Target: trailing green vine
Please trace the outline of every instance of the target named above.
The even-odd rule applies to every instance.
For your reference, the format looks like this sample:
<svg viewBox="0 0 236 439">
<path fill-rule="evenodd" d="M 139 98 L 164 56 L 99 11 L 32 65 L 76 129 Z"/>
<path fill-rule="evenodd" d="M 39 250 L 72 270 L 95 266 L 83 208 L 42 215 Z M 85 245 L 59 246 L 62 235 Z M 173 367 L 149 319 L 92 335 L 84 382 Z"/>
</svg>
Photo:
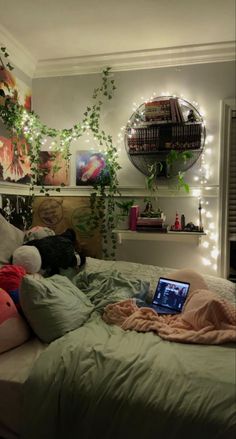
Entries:
<svg viewBox="0 0 236 439">
<path fill-rule="evenodd" d="M 70 151 L 71 142 L 81 137 L 87 130 L 91 130 L 100 147 L 103 148 L 105 156 L 107 173 L 102 175 L 97 182 L 93 184 L 93 190 L 90 197 L 91 211 L 92 212 L 88 226 L 92 232 L 95 228 L 99 227 L 103 240 L 103 251 L 104 257 L 115 257 L 116 242 L 116 238 L 112 231 L 114 229 L 115 217 L 115 196 L 119 194 L 117 172 L 120 168 L 117 150 L 112 141 L 112 137 L 106 134 L 100 125 L 101 111 L 105 99 L 112 99 L 116 87 L 110 71 L 110 66 L 103 70 L 102 75 L 102 82 L 101 86 L 94 89 L 92 97 L 92 105 L 88 105 L 83 114 L 82 123 L 78 122 L 71 129 L 62 129 L 58 130 L 50 127 L 42 123 L 38 115 L 33 111 L 26 110 L 20 103 L 15 92 L 8 83 L 7 78 L 9 75 L 8 69 L 12 70 L 13 68 L 10 63 L 4 64 L 3 58 L 8 58 L 8 54 L 5 47 L 1 47 L 0 66 L 0 80 L 7 89 L 7 94 L 1 87 L 0 117 L 7 128 L 11 132 L 14 148 L 16 148 L 19 141 L 24 144 L 30 160 L 31 166 L 31 173 L 30 192 L 33 200 L 35 186 L 42 181 L 46 171 L 40 167 L 40 151 L 46 139 L 51 138 L 51 151 L 61 153 L 63 159 L 65 159 L 68 167 L 71 154 Z M 41 183 L 40 192 L 48 196 L 50 191 Z M 60 168 L 57 164 L 52 170 L 55 174 Z M 56 188 L 55 191 L 60 191 L 60 188 Z M 2 80 L 6 75 L 6 81 Z"/>
</svg>

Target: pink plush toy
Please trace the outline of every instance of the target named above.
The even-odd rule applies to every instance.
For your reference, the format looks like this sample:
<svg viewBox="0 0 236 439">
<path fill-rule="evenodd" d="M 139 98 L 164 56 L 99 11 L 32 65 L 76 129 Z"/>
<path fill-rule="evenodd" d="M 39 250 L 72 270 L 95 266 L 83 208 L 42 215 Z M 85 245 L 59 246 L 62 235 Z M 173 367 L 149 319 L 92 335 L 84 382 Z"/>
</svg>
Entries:
<svg viewBox="0 0 236 439">
<path fill-rule="evenodd" d="M 6 265 L 0 268 L 0 288 L 1 288 L 7 292 L 11 297 L 15 304 L 15 305 L 19 311 L 20 310 L 19 297 L 19 290 L 20 284 L 22 279 L 26 273 L 26 269 L 22 267 L 17 265 Z"/>
<path fill-rule="evenodd" d="M 4 352 L 22 344 L 29 338 L 30 334 L 29 328 L 26 323 L 20 315 L 17 310 L 11 298 L 7 292 L 0 288 L 0 353 Z"/>
</svg>

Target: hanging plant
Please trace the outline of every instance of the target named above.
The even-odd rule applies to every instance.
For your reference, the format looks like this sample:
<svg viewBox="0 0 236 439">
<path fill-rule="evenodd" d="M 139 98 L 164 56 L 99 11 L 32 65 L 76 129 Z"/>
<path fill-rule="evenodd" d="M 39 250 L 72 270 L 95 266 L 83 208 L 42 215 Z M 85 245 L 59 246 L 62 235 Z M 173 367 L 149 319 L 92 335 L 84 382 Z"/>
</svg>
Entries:
<svg viewBox="0 0 236 439">
<path fill-rule="evenodd" d="M 100 123 L 102 106 L 105 99 L 111 100 L 116 87 L 111 74 L 111 68 L 108 67 L 102 71 L 102 82 L 101 86 L 94 89 L 92 97 L 92 105 L 88 106 L 84 112 L 82 121 L 75 124 L 72 128 L 58 130 L 50 127 L 42 123 L 38 115 L 33 111 L 26 110 L 19 102 L 15 87 L 14 79 L 9 70 L 13 69 L 10 63 L 4 64 L 3 58 L 8 58 L 8 54 L 6 48 L 2 47 L 0 59 L 1 63 L 0 78 L 0 87 L 1 95 L 4 99 L 0 103 L 0 117 L 5 125 L 9 130 L 15 140 L 16 145 L 18 141 L 23 141 L 28 153 L 31 165 L 31 175 L 30 192 L 33 200 L 35 186 L 42 181 L 46 171 L 40 165 L 40 156 L 41 146 L 45 143 L 45 139 L 51 138 L 51 151 L 56 153 L 60 152 L 68 167 L 71 154 L 70 151 L 71 142 L 81 137 L 87 130 L 91 130 L 100 147 L 104 149 L 107 170 L 109 177 L 101 175 L 100 180 L 93 184 L 93 190 L 90 197 L 91 211 L 91 216 L 88 225 L 91 231 L 98 227 L 101 233 L 103 240 L 103 249 L 104 257 L 115 257 L 116 241 L 116 237 L 112 232 L 115 222 L 115 196 L 119 195 L 117 172 L 120 168 L 117 150 L 112 141 L 112 137 L 108 135 L 101 128 Z M 49 189 L 42 184 L 39 191 L 49 197 Z M 53 171 L 56 172 L 61 168 L 57 166 Z M 60 188 L 56 188 L 55 191 L 60 191 Z M 5 86 L 7 90 L 6 94 L 4 90 Z"/>
</svg>

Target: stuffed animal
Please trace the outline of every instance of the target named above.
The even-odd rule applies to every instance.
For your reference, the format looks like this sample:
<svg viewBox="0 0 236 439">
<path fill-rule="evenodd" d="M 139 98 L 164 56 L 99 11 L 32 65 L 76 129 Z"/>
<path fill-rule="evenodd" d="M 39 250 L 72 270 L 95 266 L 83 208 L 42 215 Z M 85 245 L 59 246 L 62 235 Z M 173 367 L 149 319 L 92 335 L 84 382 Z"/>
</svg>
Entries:
<svg viewBox="0 0 236 439">
<path fill-rule="evenodd" d="M 12 258 L 12 264 L 14 265 L 18 265 L 24 268 L 28 275 L 29 274 L 33 274 L 37 273 L 41 270 L 42 262 L 41 256 L 39 250 L 34 246 L 30 246 L 25 245 L 18 247 L 14 252 Z"/>
<path fill-rule="evenodd" d="M 44 276 L 51 276 L 55 274 L 59 274 L 61 269 L 66 269 L 72 267 L 81 267 L 85 262 L 85 255 L 78 253 L 76 255 L 75 248 L 76 236 L 73 229 L 67 229 L 62 235 L 47 236 L 43 238 L 31 240 L 25 243 L 24 246 L 32 246 L 36 248 L 40 254 L 42 263 L 41 268 L 43 271 Z M 17 263 L 21 263 L 19 259 Z"/>
<path fill-rule="evenodd" d="M 11 298 L 8 293 L 4 290 L 0 288 L 0 353 L 4 352 L 22 344 L 30 337 L 30 331 L 28 326 L 24 320 L 20 315 L 17 310 Z"/>
<path fill-rule="evenodd" d="M 0 268 L 0 288 L 1 288 L 7 292 L 10 296 L 18 310 L 20 311 L 19 296 L 19 289 L 22 278 L 25 276 L 26 272 L 25 268 L 22 267 L 17 265 L 4 265 L 4 266 Z"/>
<path fill-rule="evenodd" d="M 24 243 L 37 239 L 41 239 L 48 236 L 55 236 L 55 231 L 47 227 L 39 226 L 35 226 L 26 231 L 24 237 Z"/>
</svg>

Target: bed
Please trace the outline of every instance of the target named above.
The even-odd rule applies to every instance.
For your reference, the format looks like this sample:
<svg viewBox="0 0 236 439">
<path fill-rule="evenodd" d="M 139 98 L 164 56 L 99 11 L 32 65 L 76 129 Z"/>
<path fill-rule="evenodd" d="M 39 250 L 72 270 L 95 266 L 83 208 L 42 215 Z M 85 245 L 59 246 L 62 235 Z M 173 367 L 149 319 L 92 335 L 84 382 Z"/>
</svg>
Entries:
<svg viewBox="0 0 236 439">
<path fill-rule="evenodd" d="M 38 331 L 43 342 L 35 335 L 24 344 L 0 355 L 0 436 L 5 439 L 51 439 L 138 438 L 173 438 L 234 439 L 236 431 L 236 396 L 235 371 L 236 364 L 235 343 L 231 342 L 218 345 L 210 344 L 182 343 L 166 341 L 151 331 L 144 333 L 130 330 L 126 331 L 115 325 L 108 325 L 102 318 L 102 312 L 108 304 L 131 299 L 142 300 L 153 291 L 160 276 L 168 276 L 175 271 L 167 267 L 158 267 L 122 261 L 104 261 L 88 257 L 84 268 L 76 276 L 64 273 L 42 282 L 45 290 L 64 294 L 68 286 L 73 296 L 76 288 L 84 292 L 92 303 L 92 308 L 80 296 L 80 311 L 83 315 L 78 326 L 51 340 L 46 337 L 59 329 L 52 326 L 53 314 L 49 322 L 44 321 Z M 235 305 L 235 285 L 227 280 L 205 275 L 207 286 L 223 299 Z M 40 280 L 27 280 L 21 302 L 36 290 L 44 301 Z M 77 319 L 76 305 L 67 308 L 64 302 L 64 312 Z M 51 307 L 52 299 L 51 294 L 47 309 Z M 34 313 L 35 309 L 31 303 L 30 312 Z"/>
</svg>

